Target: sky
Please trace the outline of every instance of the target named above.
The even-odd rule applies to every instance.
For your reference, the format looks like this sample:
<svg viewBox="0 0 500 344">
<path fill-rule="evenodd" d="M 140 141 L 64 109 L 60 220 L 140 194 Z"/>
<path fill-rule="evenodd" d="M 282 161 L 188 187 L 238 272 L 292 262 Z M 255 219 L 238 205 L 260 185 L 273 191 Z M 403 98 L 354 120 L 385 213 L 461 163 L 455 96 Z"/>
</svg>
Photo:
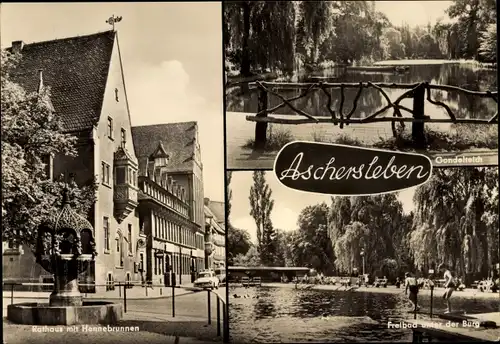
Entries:
<svg viewBox="0 0 500 344">
<path fill-rule="evenodd" d="M 375 1 L 375 8 L 379 11 L 385 13 L 392 25 L 399 25 L 403 23 L 409 24 L 410 26 L 425 25 L 429 22 L 434 23 L 440 18 L 442 18 L 444 23 L 450 20 L 445 11 L 454 1 Z"/>
<path fill-rule="evenodd" d="M 201 151 L 204 168 L 204 196 L 217 201 L 224 201 L 223 117 L 222 40 L 221 4 L 216 2 L 210 3 L 175 3 L 18 3 L 0 4 L 0 40 L 2 48 L 10 47 L 12 41 L 21 40 L 28 43 L 89 34 L 108 30 L 112 27 L 105 22 L 111 15 L 122 16 L 122 21 L 116 24 L 123 64 L 132 125 L 142 125 L 194 121 L 198 121 Z"/>
<path fill-rule="evenodd" d="M 297 228 L 296 223 L 301 210 L 310 205 L 314 205 L 323 202 L 330 206 L 331 204 L 331 196 L 313 193 L 299 192 L 284 186 L 279 182 L 272 171 L 266 173 L 265 179 L 272 191 L 272 197 L 274 200 L 274 207 L 271 214 L 271 218 L 274 228 L 278 228 L 287 231 L 291 231 Z M 234 171 L 232 175 L 230 186 L 232 192 L 230 222 L 234 227 L 246 230 L 250 235 L 252 242 L 256 243 L 256 226 L 254 220 L 250 215 L 250 208 L 249 197 L 250 189 L 253 183 L 252 176 L 252 171 Z M 412 201 L 416 186 L 399 192 L 398 198 L 402 203 L 404 212 L 408 213 L 414 209 L 414 205 Z"/>
</svg>

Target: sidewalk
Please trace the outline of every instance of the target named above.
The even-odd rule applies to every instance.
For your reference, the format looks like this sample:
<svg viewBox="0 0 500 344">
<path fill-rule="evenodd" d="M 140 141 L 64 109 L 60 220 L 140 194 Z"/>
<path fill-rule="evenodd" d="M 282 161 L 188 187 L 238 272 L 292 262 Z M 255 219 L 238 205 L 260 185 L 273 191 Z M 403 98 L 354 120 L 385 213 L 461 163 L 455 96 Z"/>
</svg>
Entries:
<svg viewBox="0 0 500 344">
<path fill-rule="evenodd" d="M 134 287 L 126 290 L 127 299 L 134 299 L 138 300 L 143 299 L 148 299 L 172 297 L 172 287 L 152 287 L 134 286 Z M 115 287 L 115 290 L 105 292 L 91 293 L 82 293 L 84 298 L 93 299 L 124 299 L 124 292 L 123 287 Z M 14 298 L 41 299 L 48 299 L 51 293 L 52 292 L 40 292 L 18 291 L 14 291 Z M 175 296 L 178 296 L 200 291 L 199 287 L 194 289 L 193 284 L 186 284 L 175 288 Z M 3 290 L 3 298 L 11 298 L 11 290 Z"/>
<path fill-rule="evenodd" d="M 217 323 L 214 319 L 209 326 L 205 316 L 179 316 L 173 317 L 168 314 L 150 313 L 146 311 L 128 311 L 117 324 L 109 328 L 105 325 L 48 326 L 37 326 L 13 324 L 4 317 L 3 322 L 3 330 L 4 344 L 24 344 L 28 343 L 47 344 L 56 343 L 81 344 L 109 344 L 113 343 L 134 344 L 146 343 L 151 344 L 173 344 L 188 343 L 197 344 L 222 342 L 222 336 L 217 336 Z M 221 335 L 223 330 L 221 322 Z"/>
<path fill-rule="evenodd" d="M 130 344 L 140 344 L 144 343 L 153 344 L 212 344 L 218 342 L 222 343 L 222 337 L 199 337 L 205 335 L 199 332 L 193 331 L 191 336 L 182 336 L 180 332 L 189 334 L 189 329 L 184 331 L 172 331 L 167 335 L 164 331 L 169 329 L 166 327 L 176 327 L 178 323 L 174 322 L 163 323 L 168 326 L 159 323 L 156 329 L 150 327 L 149 325 L 147 329 L 139 325 L 139 331 L 129 331 L 94 332 L 81 329 L 74 331 L 68 331 L 67 328 L 59 326 L 52 326 L 44 328 L 40 328 L 24 325 L 16 325 L 11 323 L 4 319 L 3 324 L 3 344 L 25 344 L 29 343 L 44 344 L 60 343 L 75 344 L 111 344 L 115 343 Z M 119 327 L 128 325 L 119 323 Z"/>
</svg>

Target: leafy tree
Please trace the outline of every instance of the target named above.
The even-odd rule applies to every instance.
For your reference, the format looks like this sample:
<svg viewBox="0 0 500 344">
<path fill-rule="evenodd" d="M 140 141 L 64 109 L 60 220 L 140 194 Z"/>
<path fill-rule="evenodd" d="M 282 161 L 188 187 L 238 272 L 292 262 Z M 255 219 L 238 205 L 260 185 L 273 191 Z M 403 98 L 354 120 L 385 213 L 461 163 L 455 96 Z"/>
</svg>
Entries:
<svg viewBox="0 0 500 344">
<path fill-rule="evenodd" d="M 491 62 L 497 62 L 497 29 L 496 24 L 490 24 L 486 30 L 486 31 L 482 32 L 479 39 L 480 43 L 479 46 L 479 55 L 485 60 Z"/>
<path fill-rule="evenodd" d="M 335 263 L 337 269 L 344 272 L 351 273 L 354 268 L 359 268 L 362 263 L 361 250 L 367 246 L 370 234 L 367 226 L 360 222 L 356 221 L 347 225 L 344 233 L 335 243 L 334 250 L 336 258 Z"/>
<path fill-rule="evenodd" d="M 229 265 L 233 265 L 232 258 L 240 254 L 244 255 L 248 252 L 252 245 L 249 233 L 245 230 L 236 228 L 231 225 L 228 226 L 227 241 L 227 247 L 229 254 Z"/>
<path fill-rule="evenodd" d="M 461 57 L 470 58 L 479 58 L 479 43 L 480 33 L 486 30 L 489 24 L 496 24 L 497 9 L 495 0 L 455 0 L 452 5 L 448 8 L 447 12 L 450 17 L 457 20 L 457 26 L 456 26 L 461 44 Z"/>
<path fill-rule="evenodd" d="M 303 47 L 303 52 L 306 57 L 309 64 L 316 64 L 319 52 L 319 47 L 332 31 L 334 3 L 327 1 L 300 1 L 298 7 L 299 7 L 300 21 L 297 25 L 302 28 L 301 32 L 299 46 Z"/>
<path fill-rule="evenodd" d="M 272 223 L 269 220 L 264 227 L 264 231 L 262 237 L 262 241 L 260 247 L 261 259 L 261 263 L 266 266 L 276 266 L 277 250 L 278 247 L 277 242 L 277 236 L 276 232 L 273 227 Z"/>
<path fill-rule="evenodd" d="M 234 63 L 240 66 L 240 74 L 244 76 L 250 76 L 252 69 L 281 68 L 282 70 L 293 69 L 295 42 L 295 5 L 291 2 L 263 1 L 225 1 L 224 6 L 224 44 L 227 57 Z"/>
<path fill-rule="evenodd" d="M 238 254 L 234 259 L 233 264 L 236 266 L 245 266 L 254 267 L 261 266 L 260 256 L 258 251 L 256 247 L 252 246 L 248 251 L 246 254 Z"/>
<path fill-rule="evenodd" d="M 54 112 L 50 100 L 50 89 L 42 88 L 37 92 L 29 93 L 11 80 L 10 73 L 20 57 L 1 50 L 1 89 L 2 133 L 1 141 L 2 147 L 2 239 L 18 245 L 26 245 L 34 250 L 37 227 L 45 217 L 57 211 L 61 205 L 63 188 L 68 187 L 72 205 L 77 212 L 87 215 L 95 200 L 96 184 L 80 187 L 70 180 L 50 180 L 46 170 L 47 157 L 52 156 L 56 159 L 65 156 L 76 157 L 76 138 L 62 131 L 60 114 Z"/>
<path fill-rule="evenodd" d="M 350 273 L 353 267 L 361 267 L 361 250 L 365 249 L 366 273 L 375 273 L 387 258 L 394 259 L 399 263 L 398 254 L 403 248 L 407 221 L 403 213 L 402 206 L 394 193 L 376 196 L 344 197 L 333 197 L 330 214 L 329 233 L 334 247 L 336 268 Z"/>
<path fill-rule="evenodd" d="M 265 179 L 265 171 L 253 171 L 253 184 L 250 189 L 249 199 L 251 208 L 250 214 L 255 221 L 257 229 L 257 248 L 261 255 L 261 260 L 266 261 L 265 257 L 267 257 L 268 253 L 265 248 L 271 248 L 271 242 L 273 238 L 273 228 L 270 216 L 274 206 L 274 200 L 271 199 L 272 191 L 267 183 Z"/>
<path fill-rule="evenodd" d="M 389 59 L 398 59 L 402 58 L 405 54 L 404 45 L 402 45 L 402 41 L 401 32 L 393 28 L 386 28 L 383 32 L 381 43 L 384 58 Z"/>
<path fill-rule="evenodd" d="M 297 222 L 298 228 L 298 232 L 295 238 L 297 245 L 295 249 L 296 263 L 302 266 L 306 266 L 317 270 L 324 273 L 332 273 L 333 269 L 333 260 L 334 260 L 332 244 L 328 237 L 328 217 L 329 209 L 326 203 L 322 203 L 315 205 L 306 207 L 301 211 Z"/>
<path fill-rule="evenodd" d="M 492 210 L 496 205 L 497 200 L 495 195 L 498 191 L 498 168 L 461 168 L 453 169 L 437 170 L 429 182 L 419 187 L 415 193 L 414 200 L 416 207 L 414 223 L 415 230 L 411 235 L 411 247 L 416 265 L 426 269 L 442 262 L 449 264 L 456 273 L 465 277 L 468 283 L 476 275 L 486 277 L 494 259 L 498 259 L 498 239 L 498 217 L 493 214 Z"/>
</svg>

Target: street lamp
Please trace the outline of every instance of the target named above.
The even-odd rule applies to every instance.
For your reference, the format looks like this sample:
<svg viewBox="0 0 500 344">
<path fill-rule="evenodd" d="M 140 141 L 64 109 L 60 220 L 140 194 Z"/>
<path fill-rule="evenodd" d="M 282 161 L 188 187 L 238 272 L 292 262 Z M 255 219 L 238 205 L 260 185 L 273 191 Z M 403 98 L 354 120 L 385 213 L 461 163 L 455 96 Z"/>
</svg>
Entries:
<svg viewBox="0 0 500 344">
<path fill-rule="evenodd" d="M 360 253 L 360 254 L 362 258 L 362 273 L 364 277 L 365 274 L 365 253 L 364 248 L 363 248 Z"/>
</svg>

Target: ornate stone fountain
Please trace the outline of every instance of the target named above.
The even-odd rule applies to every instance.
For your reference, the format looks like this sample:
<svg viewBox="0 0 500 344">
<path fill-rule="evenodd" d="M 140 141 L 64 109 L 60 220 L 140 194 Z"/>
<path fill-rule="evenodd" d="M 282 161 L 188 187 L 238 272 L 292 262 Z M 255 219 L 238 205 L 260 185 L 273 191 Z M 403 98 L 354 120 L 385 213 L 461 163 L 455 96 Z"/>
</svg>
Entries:
<svg viewBox="0 0 500 344">
<path fill-rule="evenodd" d="M 98 301 L 84 301 L 78 287 L 78 275 L 86 271 L 97 255 L 95 247 L 94 230 L 91 224 L 82 216 L 73 211 L 70 207 L 68 189 L 64 190 L 62 209 L 49 217 L 38 227 L 35 256 L 37 263 L 54 276 L 54 289 L 50 296 L 49 304 L 28 303 L 9 305 L 7 318 L 15 323 L 45 325 L 101 324 L 113 324 L 122 317 L 122 311 L 121 304 Z"/>
</svg>

